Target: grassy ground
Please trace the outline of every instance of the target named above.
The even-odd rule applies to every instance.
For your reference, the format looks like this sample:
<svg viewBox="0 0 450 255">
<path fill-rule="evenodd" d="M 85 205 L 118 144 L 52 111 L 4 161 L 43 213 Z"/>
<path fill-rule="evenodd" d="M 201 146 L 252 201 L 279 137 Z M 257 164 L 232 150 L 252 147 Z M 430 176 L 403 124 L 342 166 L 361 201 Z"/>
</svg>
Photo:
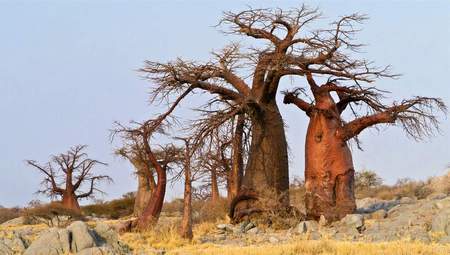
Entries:
<svg viewBox="0 0 450 255">
<path fill-rule="evenodd" d="M 426 244 L 418 242 L 403 241 L 372 243 L 358 242 L 348 242 L 329 240 L 305 240 L 301 237 L 295 238 L 286 243 L 278 244 L 261 243 L 256 245 L 247 245 L 243 246 L 233 245 L 224 245 L 208 243 L 202 244 L 196 238 L 191 242 L 184 240 L 180 238 L 175 227 L 168 229 L 161 229 L 158 231 L 152 231 L 144 233 L 126 233 L 121 236 L 121 240 L 136 251 L 142 251 L 149 255 L 155 249 L 163 249 L 168 252 L 165 254 L 182 255 L 270 255 L 295 255 L 299 254 L 312 255 L 320 254 L 327 255 L 408 255 L 416 254 L 431 255 L 450 254 L 450 244 L 446 245 L 438 244 Z M 214 229 L 214 224 L 198 224 L 193 231 L 196 237 L 200 236 Z"/>
<path fill-rule="evenodd" d="M 190 254 L 194 255 L 198 254 L 219 255 L 270 255 L 298 255 L 296 254 L 313 255 L 319 254 L 328 255 L 335 255 L 339 254 L 346 255 L 399 255 L 420 254 L 429 255 L 434 254 L 438 255 L 446 254 L 450 254 L 450 246 L 438 245 L 437 244 L 427 245 L 419 243 L 396 242 L 382 243 L 358 243 L 329 241 L 294 240 L 286 244 L 241 247 L 205 245 L 193 245 L 182 248 L 169 251 L 167 254 Z"/>
</svg>

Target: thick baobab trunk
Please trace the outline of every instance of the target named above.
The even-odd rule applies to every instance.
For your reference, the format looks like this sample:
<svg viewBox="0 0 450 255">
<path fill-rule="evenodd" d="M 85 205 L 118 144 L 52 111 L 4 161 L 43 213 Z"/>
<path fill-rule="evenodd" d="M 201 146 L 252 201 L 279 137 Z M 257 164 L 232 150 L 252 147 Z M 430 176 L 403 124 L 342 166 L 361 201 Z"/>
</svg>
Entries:
<svg viewBox="0 0 450 255">
<path fill-rule="evenodd" d="M 289 196 L 288 192 L 289 186 L 289 179 L 288 160 L 287 145 L 284 128 L 284 124 L 274 99 L 273 102 L 260 106 L 260 109 L 251 116 L 252 124 L 251 132 L 252 138 L 249 154 L 249 157 L 242 183 L 242 191 L 249 190 L 255 192 L 258 197 L 265 197 L 270 196 L 271 199 L 278 199 L 279 209 L 289 206 Z"/>
<path fill-rule="evenodd" d="M 81 212 L 81 210 L 76 196 L 73 192 L 69 191 L 67 191 L 63 194 L 62 199 L 62 206 L 67 209 L 73 210 L 75 212 Z"/>
<path fill-rule="evenodd" d="M 243 142 L 244 122 L 245 120 L 242 114 L 238 116 L 232 142 L 232 165 L 231 170 L 229 173 L 227 186 L 228 188 L 228 200 L 231 201 L 235 197 L 236 197 L 240 189 L 243 175 Z"/>
<path fill-rule="evenodd" d="M 137 172 L 138 186 L 135 199 L 134 210 L 134 215 L 138 217 L 142 214 L 142 212 L 150 200 L 152 193 L 152 192 L 155 188 L 156 185 L 154 180 L 152 176 L 149 176 L 148 170 L 146 171 L 145 172 L 145 168 L 139 167 L 138 169 L 137 167 Z"/>
<path fill-rule="evenodd" d="M 184 198 L 184 200 L 183 215 L 181 229 L 180 233 L 183 238 L 186 238 L 190 240 L 193 238 L 192 225 L 192 193 L 190 165 L 187 165 L 184 170 L 185 174 Z M 189 160 L 191 159 L 187 159 L 185 160 Z"/>
<path fill-rule="evenodd" d="M 141 215 L 137 220 L 137 227 L 142 230 L 148 229 L 154 225 L 158 221 L 162 208 L 164 200 L 166 188 L 167 180 L 166 171 L 160 166 L 156 167 L 157 177 L 157 182 L 156 187 L 152 193 L 151 198 L 143 211 Z M 156 162 L 156 159 L 153 161 Z"/>
<path fill-rule="evenodd" d="M 307 217 L 313 219 L 318 219 L 323 214 L 328 221 L 332 221 L 340 219 L 347 214 L 353 213 L 355 209 L 354 186 L 354 170 L 351 152 L 346 142 L 338 137 L 341 122 L 335 110 L 324 110 L 316 109 L 311 114 L 306 138 L 305 151 L 305 185 L 306 189 L 305 200 Z"/>
<path fill-rule="evenodd" d="M 216 204 L 218 201 L 220 197 L 218 183 L 216 170 L 215 169 L 211 169 L 211 202 L 214 204 Z"/>
</svg>

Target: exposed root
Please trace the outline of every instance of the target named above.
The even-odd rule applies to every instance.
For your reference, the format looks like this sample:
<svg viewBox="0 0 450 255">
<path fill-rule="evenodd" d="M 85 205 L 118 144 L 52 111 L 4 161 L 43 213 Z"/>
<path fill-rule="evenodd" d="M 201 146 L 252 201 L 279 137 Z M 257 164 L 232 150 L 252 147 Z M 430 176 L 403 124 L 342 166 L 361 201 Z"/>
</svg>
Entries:
<svg viewBox="0 0 450 255">
<path fill-rule="evenodd" d="M 235 210 L 237 205 L 242 202 L 244 201 L 253 200 L 258 200 L 258 199 L 257 195 L 253 192 L 249 191 L 244 191 L 239 194 L 231 201 L 230 205 L 229 214 L 229 218 L 230 218 L 232 222 L 239 222 L 239 220 L 243 218 L 242 217 L 255 213 L 264 211 L 262 209 L 256 208 L 251 208 L 243 210 L 240 210 L 235 216 Z"/>
</svg>

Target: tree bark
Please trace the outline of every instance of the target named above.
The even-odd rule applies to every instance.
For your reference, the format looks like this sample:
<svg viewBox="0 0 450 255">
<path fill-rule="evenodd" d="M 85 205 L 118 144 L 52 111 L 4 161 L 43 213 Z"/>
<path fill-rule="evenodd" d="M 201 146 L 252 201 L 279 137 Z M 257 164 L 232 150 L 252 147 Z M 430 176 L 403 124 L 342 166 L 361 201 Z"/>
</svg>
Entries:
<svg viewBox="0 0 450 255">
<path fill-rule="evenodd" d="M 230 201 L 237 196 L 240 189 L 243 175 L 243 143 L 244 121 L 245 121 L 244 116 L 242 114 L 238 115 L 238 116 L 233 138 L 232 143 L 232 167 L 229 173 L 227 187 L 228 185 L 228 200 Z"/>
<path fill-rule="evenodd" d="M 155 188 L 156 184 L 155 185 L 153 177 L 148 174 L 149 171 L 145 169 L 145 165 L 141 164 L 143 165 L 135 166 L 137 171 L 138 186 L 136 194 L 134 208 L 134 212 L 133 214 L 137 217 L 139 217 L 150 200 L 152 193 Z"/>
<path fill-rule="evenodd" d="M 151 227 L 156 223 L 159 218 L 162 208 L 164 200 L 166 189 L 167 180 L 166 169 L 161 166 L 157 161 L 154 155 L 150 152 L 148 154 L 149 160 L 154 167 L 156 171 L 157 175 L 157 182 L 155 190 L 152 193 L 151 198 L 143 211 L 141 215 L 137 220 L 137 227 L 142 230 L 147 229 Z M 150 151 L 149 147 L 147 151 Z"/>
<path fill-rule="evenodd" d="M 309 124 L 306 137 L 305 150 L 305 189 L 306 187 L 305 201 L 307 217 L 311 219 L 319 219 L 322 214 L 329 221 L 339 220 L 348 214 L 353 213 L 356 208 L 354 194 L 354 170 L 351 152 L 347 144 L 343 139 L 339 138 L 339 134 L 341 126 L 341 120 L 335 109 L 328 107 L 324 110 L 316 109 L 311 112 Z"/>
<path fill-rule="evenodd" d="M 184 160 L 186 160 L 186 165 L 184 170 L 185 174 L 184 198 L 183 216 L 182 220 L 181 231 L 181 236 L 190 240 L 192 240 L 193 236 L 192 227 L 192 204 L 191 177 L 190 162 L 190 158 L 188 157 Z"/>
<path fill-rule="evenodd" d="M 217 174 L 215 169 L 211 169 L 211 202 L 214 204 L 216 204 L 218 201 L 220 197 L 218 185 Z"/>
<path fill-rule="evenodd" d="M 242 189 L 252 191 L 261 196 L 269 196 L 273 199 L 276 194 L 280 207 L 289 207 L 289 196 L 288 192 L 289 186 L 289 179 L 288 160 L 287 145 L 284 128 L 284 124 L 281 115 L 274 99 L 266 104 L 259 104 L 258 110 L 251 115 L 252 121 L 252 126 L 251 131 L 252 139 L 249 153 L 249 157 L 242 183 Z"/>
<path fill-rule="evenodd" d="M 80 213 L 81 211 L 76 195 L 72 192 L 71 191 L 67 191 L 63 194 L 62 199 L 62 205 L 63 207 L 74 211 Z"/>
</svg>

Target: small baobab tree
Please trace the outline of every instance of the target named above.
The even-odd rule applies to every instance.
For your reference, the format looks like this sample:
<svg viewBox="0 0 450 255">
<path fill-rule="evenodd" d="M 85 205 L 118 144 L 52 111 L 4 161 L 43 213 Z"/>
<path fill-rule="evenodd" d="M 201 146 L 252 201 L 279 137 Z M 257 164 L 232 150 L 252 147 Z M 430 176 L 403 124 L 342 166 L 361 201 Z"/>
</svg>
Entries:
<svg viewBox="0 0 450 255">
<path fill-rule="evenodd" d="M 142 149 L 142 145 L 139 145 L 139 141 L 129 141 L 129 143 L 125 145 L 121 148 L 115 151 L 116 154 L 124 158 L 128 159 L 135 169 L 135 173 L 137 178 L 138 184 L 137 190 L 135 194 L 135 200 L 133 214 L 137 217 L 139 217 L 149 201 L 154 190 L 155 190 L 156 184 L 154 177 L 154 168 L 148 169 L 147 159 Z"/>
<path fill-rule="evenodd" d="M 286 55 L 284 65 L 286 71 L 304 78 L 306 86 L 285 92 L 284 103 L 294 105 L 304 112 L 309 119 L 305 147 L 305 198 L 307 218 L 317 219 L 323 214 L 328 221 L 338 220 L 355 210 L 354 184 L 354 169 L 351 152 L 348 145 L 349 141 L 353 139 L 359 147 L 358 136 L 363 130 L 381 125 L 400 126 L 411 138 L 420 139 L 433 133 L 438 127 L 437 113 L 447 111 L 442 99 L 427 97 L 416 97 L 392 103 L 383 102 L 386 92 L 369 85 L 379 78 L 395 78 L 399 76 L 390 73 L 389 67 L 376 68 L 370 61 L 354 58 L 362 45 L 355 42 L 354 37 L 358 30 L 356 26 L 367 18 L 363 15 L 353 14 L 340 18 L 327 29 L 320 29 L 300 34 L 291 40 L 290 54 Z M 288 30 L 297 31 L 299 27 L 282 19 Z M 310 22 L 319 17 L 318 14 L 311 17 Z"/>
<path fill-rule="evenodd" d="M 63 207 L 80 213 L 79 199 L 94 197 L 96 193 L 104 193 L 97 186 L 101 181 L 111 182 L 112 180 L 108 175 L 95 175 L 93 171 L 94 165 L 105 165 L 107 164 L 90 158 L 83 150 L 88 146 L 84 145 L 73 146 L 68 152 L 52 156 L 51 161 L 45 164 L 40 164 L 33 160 L 26 160 L 27 164 L 39 170 L 44 176 L 42 183 L 43 189 L 37 191 L 52 198 L 61 197 L 61 202 Z M 88 187 L 87 190 L 83 190 L 84 185 Z"/>
<path fill-rule="evenodd" d="M 123 140 L 131 142 L 141 154 L 148 176 L 153 176 L 152 168 L 156 175 L 156 185 L 151 195 L 149 200 L 137 220 L 128 222 L 122 227 L 121 231 L 128 231 L 134 228 L 141 230 L 145 230 L 153 227 L 158 221 L 162 208 L 166 191 L 167 179 L 167 173 L 170 169 L 172 164 L 180 161 L 182 153 L 181 149 L 171 144 L 164 146 L 158 146 L 157 150 L 152 149 L 151 138 L 157 134 L 166 134 L 165 130 L 170 127 L 171 124 L 168 117 L 175 109 L 182 99 L 189 93 L 185 92 L 173 103 L 165 113 L 159 115 L 154 118 L 141 123 L 133 122 L 134 127 L 127 127 L 117 122 L 115 123 L 116 127 L 112 131 L 112 136 L 113 140 L 116 135 L 120 135 Z"/>
</svg>

